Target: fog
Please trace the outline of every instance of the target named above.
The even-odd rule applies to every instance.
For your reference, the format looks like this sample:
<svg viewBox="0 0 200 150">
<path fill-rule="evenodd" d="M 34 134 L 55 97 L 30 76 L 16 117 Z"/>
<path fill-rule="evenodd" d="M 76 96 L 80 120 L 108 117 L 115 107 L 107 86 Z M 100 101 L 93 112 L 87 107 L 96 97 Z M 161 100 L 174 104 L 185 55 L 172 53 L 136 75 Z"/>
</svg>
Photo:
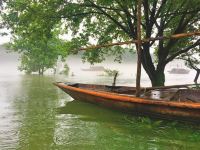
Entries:
<svg viewBox="0 0 200 150">
<path fill-rule="evenodd" d="M 97 64 L 94 65 L 97 66 L 101 66 L 105 68 L 106 69 L 114 69 L 119 71 L 120 75 L 118 78 L 119 83 L 129 85 L 135 86 L 136 70 L 136 56 L 132 54 L 128 53 L 127 53 L 123 55 L 122 63 L 114 62 L 114 58 L 110 57 L 107 58 L 104 62 Z M 77 55 L 68 56 L 65 62 L 69 65 L 70 71 L 69 76 L 73 73 L 75 77 L 73 78 L 80 79 L 84 82 L 84 79 L 88 81 L 89 80 L 95 80 L 98 78 L 102 78 L 103 71 L 84 71 L 81 69 L 86 69 L 90 67 L 92 65 L 88 63 L 83 63 L 81 58 L 81 54 Z M 24 74 L 17 69 L 20 64 L 19 55 L 19 54 L 13 52 L 9 52 L 2 46 L 0 46 L 0 74 L 1 78 L 8 75 L 11 76 L 16 76 L 22 74 Z M 185 84 L 189 83 L 193 83 L 194 75 L 195 77 L 195 72 L 194 70 L 190 70 L 189 74 L 170 74 L 167 72 L 173 68 L 181 67 L 182 68 L 188 69 L 184 64 L 184 62 L 179 60 L 175 60 L 167 65 L 165 70 L 166 78 L 166 85 Z M 149 79 L 147 75 L 143 69 L 142 68 L 141 82 L 142 86 L 150 86 L 151 84 Z M 52 71 L 48 71 L 44 74 L 52 74 Z M 61 66 L 64 66 L 64 63 L 61 63 Z M 65 77 L 65 78 L 69 78 L 70 77 Z M 107 83 L 102 83 L 105 84 Z"/>
<path fill-rule="evenodd" d="M 6 50 L 6 48 L 1 45 L 0 46 L 0 75 L 16 75 L 20 74 L 20 71 L 16 68 L 18 67 L 20 63 L 19 60 L 19 56 L 18 54 L 13 52 L 8 52 L 10 51 Z"/>
</svg>

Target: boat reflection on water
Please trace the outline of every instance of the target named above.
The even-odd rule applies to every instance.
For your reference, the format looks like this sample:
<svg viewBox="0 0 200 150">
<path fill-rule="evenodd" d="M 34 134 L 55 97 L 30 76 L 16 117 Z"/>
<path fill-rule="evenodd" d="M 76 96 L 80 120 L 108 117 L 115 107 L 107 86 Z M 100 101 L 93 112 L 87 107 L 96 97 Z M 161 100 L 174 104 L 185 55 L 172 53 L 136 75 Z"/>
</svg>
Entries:
<svg viewBox="0 0 200 150">
<path fill-rule="evenodd" d="M 123 117 L 121 112 L 115 111 L 100 107 L 97 106 L 92 104 L 83 102 L 82 101 L 72 100 L 74 101 L 67 102 L 65 106 L 57 108 L 57 113 L 60 114 L 64 114 L 77 115 L 81 118 L 78 119 L 90 121 L 104 122 L 116 120 L 116 121 L 123 120 Z M 106 116 L 105 114 L 110 114 Z"/>
<path fill-rule="evenodd" d="M 92 84 L 68 83 L 56 82 L 58 83 L 53 83 L 76 100 L 92 103 L 103 106 L 108 108 L 120 110 L 124 112 L 128 112 L 137 115 L 141 115 L 164 119 L 169 119 L 193 122 L 200 123 L 200 94 L 199 90 L 188 89 L 181 87 L 174 86 L 164 87 L 162 90 L 160 86 L 157 90 L 150 88 L 141 88 L 142 97 L 135 97 L 134 93 L 135 89 L 134 87 L 118 86 L 112 86 Z"/>
</svg>

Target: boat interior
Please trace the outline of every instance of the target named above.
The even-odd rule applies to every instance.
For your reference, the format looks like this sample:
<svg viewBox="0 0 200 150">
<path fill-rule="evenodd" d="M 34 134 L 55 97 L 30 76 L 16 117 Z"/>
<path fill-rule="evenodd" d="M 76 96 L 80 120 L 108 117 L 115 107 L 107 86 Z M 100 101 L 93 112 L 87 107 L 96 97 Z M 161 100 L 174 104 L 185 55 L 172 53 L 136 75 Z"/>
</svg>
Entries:
<svg viewBox="0 0 200 150">
<path fill-rule="evenodd" d="M 200 89 L 196 89 L 191 87 L 192 86 L 180 85 L 173 85 L 175 86 L 156 87 L 151 87 L 141 88 L 141 96 L 142 98 L 146 98 L 154 100 L 161 100 L 174 101 L 185 102 L 200 103 Z M 103 85 L 91 84 L 71 83 L 66 82 L 65 84 L 69 86 L 85 89 L 101 92 L 109 92 L 116 93 L 121 95 L 132 96 L 134 97 L 136 92 L 136 88 L 135 87 L 121 86 L 115 86 Z"/>
</svg>

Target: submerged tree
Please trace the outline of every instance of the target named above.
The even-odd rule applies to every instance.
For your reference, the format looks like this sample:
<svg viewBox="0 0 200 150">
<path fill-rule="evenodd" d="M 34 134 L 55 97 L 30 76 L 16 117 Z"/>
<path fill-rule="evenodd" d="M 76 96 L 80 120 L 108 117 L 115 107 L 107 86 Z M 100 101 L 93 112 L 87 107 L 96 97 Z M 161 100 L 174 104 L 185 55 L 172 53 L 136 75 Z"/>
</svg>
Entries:
<svg viewBox="0 0 200 150">
<path fill-rule="evenodd" d="M 119 76 L 119 71 L 117 70 L 105 69 L 105 71 L 103 72 L 105 72 L 107 76 L 113 77 L 113 81 L 112 86 L 115 86 L 116 84 L 117 77 Z"/>
<path fill-rule="evenodd" d="M 61 32 L 60 26 L 54 22 L 50 22 L 47 18 L 42 19 L 39 13 L 48 13 L 42 5 L 35 3 L 30 2 L 32 1 L 10 1 L 7 3 L 7 7 L 14 7 L 14 9 L 11 9 L 9 13 L 3 15 L 4 20 L 8 27 L 12 29 L 13 39 L 10 45 L 10 48 L 20 53 L 21 53 L 21 65 L 19 68 L 22 72 L 23 70 L 27 73 L 38 72 L 39 74 L 43 74 L 45 70 L 50 68 L 54 68 L 56 64 L 58 56 L 60 56 L 63 58 L 67 56 L 67 47 L 69 47 L 69 42 L 60 39 L 59 36 Z M 24 12 L 27 5 L 29 12 Z"/>
<path fill-rule="evenodd" d="M 45 29 L 53 28 L 52 24 L 61 23 L 63 28 L 65 25 L 65 33 L 71 31 L 73 37 L 72 42 L 76 44 L 71 47 L 73 53 L 76 53 L 79 47 L 83 46 L 87 46 L 91 44 L 91 38 L 95 39 L 96 44 L 103 44 L 116 41 L 134 40 L 137 39 L 137 24 L 136 26 L 137 18 L 137 0 L 112 0 L 114 1 L 106 0 L 78 0 L 74 1 L 70 0 L 41 0 L 35 1 L 29 0 L 25 1 L 19 0 L 11 0 L 7 2 L 8 13 L 6 14 L 7 22 L 12 29 L 21 29 L 28 32 L 31 28 L 23 28 L 25 23 L 28 27 L 35 20 L 33 16 L 48 23 L 43 28 Z M 200 0 L 142 0 L 142 7 L 143 13 L 142 22 L 143 38 L 158 37 L 166 36 L 168 35 L 194 31 L 199 29 L 200 9 L 199 4 Z M 182 54 L 194 48 L 200 44 L 200 40 L 191 37 L 189 38 L 163 40 L 148 42 L 142 44 L 142 65 L 149 77 L 153 86 L 164 85 L 165 79 L 164 69 L 168 63 Z M 92 63 L 104 61 L 106 55 L 114 55 L 120 58 L 124 51 L 120 47 L 111 50 L 108 48 L 103 48 L 86 51 L 84 55 L 84 59 Z M 152 59 L 151 50 L 155 50 L 155 59 Z M 35 23 L 39 25 L 42 23 L 38 19 Z"/>
<path fill-rule="evenodd" d="M 59 73 L 62 74 L 67 75 L 68 77 L 70 69 L 68 65 L 69 64 L 64 64 L 64 69 Z"/>
<path fill-rule="evenodd" d="M 40 40 L 27 41 L 27 39 L 19 39 L 15 40 L 13 44 L 11 44 L 11 48 L 19 52 L 21 52 L 21 64 L 19 68 L 21 71 L 25 71 L 27 73 L 38 72 L 38 74 L 42 75 L 47 69 L 54 68 L 56 64 L 58 56 L 66 57 L 66 51 L 67 43 L 55 37 L 53 38 L 46 40 L 48 41 L 44 40 L 40 39 Z"/>
</svg>

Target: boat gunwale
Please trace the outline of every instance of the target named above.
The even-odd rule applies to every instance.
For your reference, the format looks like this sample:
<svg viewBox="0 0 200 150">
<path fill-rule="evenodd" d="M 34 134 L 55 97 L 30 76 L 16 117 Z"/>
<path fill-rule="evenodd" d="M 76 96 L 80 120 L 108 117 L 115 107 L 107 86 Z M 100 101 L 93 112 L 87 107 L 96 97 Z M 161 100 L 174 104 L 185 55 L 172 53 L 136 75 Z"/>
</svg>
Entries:
<svg viewBox="0 0 200 150">
<path fill-rule="evenodd" d="M 141 104 L 156 105 L 160 105 L 170 107 L 186 108 L 191 109 L 200 109 L 200 103 L 181 102 L 170 101 L 166 101 L 161 99 L 156 99 L 156 100 L 138 97 L 132 97 L 124 95 L 120 95 L 116 93 L 111 92 L 97 91 L 92 90 L 88 89 L 86 89 L 79 87 L 75 87 L 68 85 L 67 85 L 62 82 L 57 82 L 59 83 L 53 83 L 57 86 L 61 88 L 69 89 L 69 90 L 90 95 L 97 96 L 103 98 L 107 98 L 111 100 L 119 101 L 124 102 L 131 102 Z"/>
</svg>

